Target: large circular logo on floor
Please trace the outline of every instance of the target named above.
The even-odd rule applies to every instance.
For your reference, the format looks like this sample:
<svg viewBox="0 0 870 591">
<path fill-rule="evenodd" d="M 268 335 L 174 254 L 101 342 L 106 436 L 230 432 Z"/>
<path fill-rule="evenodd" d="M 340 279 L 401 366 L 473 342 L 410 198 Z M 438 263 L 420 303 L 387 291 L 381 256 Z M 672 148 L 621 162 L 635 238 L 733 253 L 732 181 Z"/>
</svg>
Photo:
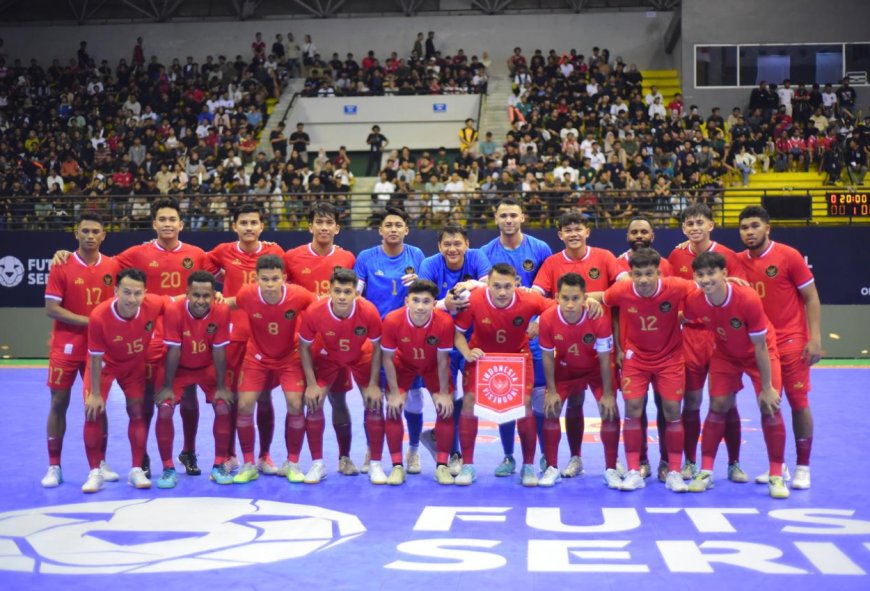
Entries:
<svg viewBox="0 0 870 591">
<path fill-rule="evenodd" d="M 262 500 L 195 497 L 191 498 L 113 501 L 73 504 L 0 513 L 0 570 L 60 574 L 99 574 L 187 572 L 262 564 L 302 557 L 349 541 L 367 530 L 357 516 L 312 506 Z"/>
</svg>

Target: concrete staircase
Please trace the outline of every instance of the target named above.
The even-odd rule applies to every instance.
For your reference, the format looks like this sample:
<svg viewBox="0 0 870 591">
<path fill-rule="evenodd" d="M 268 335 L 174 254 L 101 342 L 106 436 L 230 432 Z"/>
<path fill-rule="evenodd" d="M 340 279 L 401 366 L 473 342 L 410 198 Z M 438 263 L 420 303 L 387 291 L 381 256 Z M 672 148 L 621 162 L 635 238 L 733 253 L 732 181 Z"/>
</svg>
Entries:
<svg viewBox="0 0 870 591">
<path fill-rule="evenodd" d="M 682 93 L 681 84 L 677 70 L 640 70 L 643 77 L 643 95 L 647 94 L 651 86 L 656 86 L 658 90 L 664 97 L 663 103 L 666 105 L 672 100 L 677 93 Z"/>
<path fill-rule="evenodd" d="M 507 101 L 512 93 L 510 77 L 504 76 L 494 76 L 489 79 L 487 95 L 485 99 L 478 127 L 479 131 L 480 141 L 484 140 L 485 134 L 488 130 L 493 133 L 493 141 L 500 146 L 506 139 L 507 133 L 511 129 L 507 111 Z"/>
</svg>

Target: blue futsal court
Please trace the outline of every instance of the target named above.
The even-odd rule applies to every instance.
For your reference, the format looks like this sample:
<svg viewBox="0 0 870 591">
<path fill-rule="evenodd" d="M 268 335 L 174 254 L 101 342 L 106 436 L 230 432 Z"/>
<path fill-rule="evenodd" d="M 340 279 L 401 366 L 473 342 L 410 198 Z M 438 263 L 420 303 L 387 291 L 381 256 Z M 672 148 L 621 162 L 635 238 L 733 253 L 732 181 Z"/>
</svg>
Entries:
<svg viewBox="0 0 870 591">
<path fill-rule="evenodd" d="M 602 483 L 603 452 L 597 440 L 597 412 L 589 395 L 586 404 L 585 475 L 548 489 L 523 489 L 516 478 L 498 479 L 491 474 L 502 456 L 495 425 L 482 423 L 477 456 L 478 482 L 470 487 L 441 487 L 432 480 L 434 464 L 423 449 L 424 472 L 400 487 L 371 486 L 365 476 L 345 477 L 336 474 L 336 444 L 329 425 L 326 435 L 327 480 L 318 486 L 294 485 L 279 477 L 263 477 L 249 485 L 217 486 L 203 476 L 180 475 L 177 489 L 136 491 L 124 483 L 130 457 L 122 395 L 113 391 L 108 407 L 110 422 L 109 463 L 123 477 L 94 496 L 79 492 L 87 473 L 82 438 L 82 406 L 75 393 L 70 409 L 63 458 L 65 485 L 48 491 L 38 484 L 46 466 L 44 423 L 48 403 L 44 369 L 2 368 L 0 374 L 4 413 L 0 442 L 7 455 L 0 497 L 0 589 L 277 589 L 300 588 L 357 589 L 565 589 L 719 589 L 870 589 L 870 473 L 867 468 L 868 433 L 866 407 L 870 369 L 814 368 L 812 401 L 816 422 L 811 491 L 794 491 L 786 502 L 769 499 L 766 486 L 727 482 L 724 444 L 717 459 L 716 488 L 703 494 L 673 494 L 652 478 L 645 489 L 632 493 L 611 492 Z M 739 395 L 744 441 L 741 463 L 751 476 L 765 470 L 766 462 L 759 417 L 750 391 Z M 199 441 L 200 466 L 212 464 L 211 408 L 202 407 Z M 353 400 L 354 460 L 361 463 L 364 450 L 360 400 Z M 274 459 L 282 458 L 283 398 L 277 395 Z M 650 425 L 651 458 L 656 462 L 655 427 Z M 793 469 L 794 443 L 790 433 L 786 457 Z M 157 448 L 152 431 L 148 449 L 157 467 Z M 560 463 L 567 462 L 567 444 L 562 440 Z M 431 405 L 426 408 L 426 422 L 434 420 Z"/>
</svg>

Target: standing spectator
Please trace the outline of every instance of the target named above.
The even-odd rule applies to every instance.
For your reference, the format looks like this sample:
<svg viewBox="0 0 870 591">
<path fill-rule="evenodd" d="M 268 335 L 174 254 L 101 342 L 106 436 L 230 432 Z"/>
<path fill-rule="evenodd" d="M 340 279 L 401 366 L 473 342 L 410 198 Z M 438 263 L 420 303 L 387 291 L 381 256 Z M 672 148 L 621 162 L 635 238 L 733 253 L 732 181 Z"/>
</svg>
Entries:
<svg viewBox="0 0 870 591">
<path fill-rule="evenodd" d="M 133 49 L 132 64 L 134 68 L 139 69 L 144 68 L 145 62 L 144 50 L 142 37 L 137 37 L 136 44 Z"/>
<path fill-rule="evenodd" d="M 837 89 L 836 94 L 838 105 L 838 114 L 846 114 L 850 119 L 854 119 L 854 108 L 857 97 L 855 91 L 850 85 L 848 77 L 842 79 L 841 86 Z"/>
<path fill-rule="evenodd" d="M 425 38 L 424 33 L 420 32 L 417 35 L 412 48 L 412 54 L 415 54 L 418 59 L 425 57 L 424 50 L 424 40 Z"/>
<path fill-rule="evenodd" d="M 300 122 L 296 126 L 296 131 L 290 135 L 289 140 L 292 146 L 293 151 L 297 153 L 299 158 L 306 163 L 308 162 L 308 146 L 310 143 L 310 137 L 304 130 L 304 124 Z"/>
<path fill-rule="evenodd" d="M 824 114 L 829 118 L 835 115 L 838 99 L 837 93 L 833 91 L 832 84 L 826 84 L 822 93 L 822 103 L 824 110 Z"/>
<path fill-rule="evenodd" d="M 290 76 L 294 76 L 294 72 L 298 70 L 300 65 L 299 63 L 301 52 L 301 48 L 295 40 L 293 34 L 288 32 L 287 34 L 285 50 L 286 49 L 287 68 Z"/>
<path fill-rule="evenodd" d="M 379 125 L 374 125 L 371 132 L 367 137 L 366 142 L 369 147 L 369 158 L 366 170 L 366 176 L 370 176 L 380 170 L 383 150 L 389 143 L 388 139 L 382 134 Z"/>
<path fill-rule="evenodd" d="M 275 56 L 279 63 L 284 64 L 286 56 L 286 49 L 283 40 L 282 34 L 278 33 L 275 38 L 275 42 L 272 44 L 271 53 Z"/>
<path fill-rule="evenodd" d="M 306 34 L 304 37 L 304 41 L 301 50 L 303 65 L 309 67 L 314 64 L 314 60 L 317 50 L 313 42 L 310 34 Z"/>
<path fill-rule="evenodd" d="M 792 100 L 794 96 L 794 91 L 791 87 L 790 79 L 785 79 L 783 83 L 777 90 L 777 94 L 779 101 L 779 105 L 785 106 L 786 115 L 792 116 Z"/>
<path fill-rule="evenodd" d="M 284 134 L 285 124 L 282 120 L 277 126 L 276 129 L 271 132 L 269 139 L 275 159 L 283 162 L 283 160 L 287 152 L 287 139 Z"/>
<path fill-rule="evenodd" d="M 434 31 L 429 31 L 425 44 L 425 58 L 428 60 L 432 58 L 436 57 L 436 52 L 434 38 L 435 34 Z"/>
</svg>

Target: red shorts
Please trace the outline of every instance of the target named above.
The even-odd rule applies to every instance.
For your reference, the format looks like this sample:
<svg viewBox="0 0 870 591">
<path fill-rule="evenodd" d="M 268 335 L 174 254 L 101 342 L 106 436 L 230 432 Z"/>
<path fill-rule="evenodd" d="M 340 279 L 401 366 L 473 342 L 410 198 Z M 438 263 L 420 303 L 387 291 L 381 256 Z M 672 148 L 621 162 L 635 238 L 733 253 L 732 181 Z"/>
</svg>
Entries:
<svg viewBox="0 0 870 591">
<path fill-rule="evenodd" d="M 298 355 L 294 355 L 287 363 L 279 367 L 267 367 L 257 360 L 247 357 L 243 360 L 242 368 L 239 373 L 238 384 L 238 392 L 254 392 L 259 393 L 271 390 L 280 385 L 284 392 L 305 392 L 305 377 Z"/>
<path fill-rule="evenodd" d="M 325 355 L 318 355 L 314 357 L 313 364 L 318 386 L 327 388 L 334 393 L 342 393 L 351 390 L 353 386 L 351 377 L 361 389 L 369 384 L 371 377 L 371 353 L 364 353 L 356 363 L 350 366 L 337 363 Z"/>
<path fill-rule="evenodd" d="M 234 392 L 238 392 L 239 378 L 240 373 L 244 359 L 247 345 L 246 341 L 231 341 L 225 349 L 226 353 L 226 363 L 227 371 L 226 375 L 227 387 Z"/>
<path fill-rule="evenodd" d="M 808 396 L 810 389 L 810 366 L 806 364 L 802 358 L 802 354 L 806 343 L 785 343 L 778 346 L 780 355 L 781 375 L 781 382 L 792 410 L 801 410 L 809 406 Z"/>
<path fill-rule="evenodd" d="M 432 394 L 436 394 L 440 392 L 440 382 L 437 367 L 421 374 L 418 370 L 406 368 L 397 363 L 395 365 L 399 390 L 402 394 L 406 394 L 411 388 L 415 380 L 418 376 L 422 376 L 425 386 Z M 448 371 L 448 381 L 449 393 L 452 395 L 455 389 L 455 380 L 450 380 Z"/>
<path fill-rule="evenodd" d="M 178 367 L 172 385 L 174 395 L 176 404 L 180 402 L 184 391 L 189 386 L 199 386 L 205 394 L 207 402 L 212 404 L 217 387 L 216 374 L 214 365 L 192 369 L 190 368 Z"/>
<path fill-rule="evenodd" d="M 624 400 L 631 400 L 645 397 L 651 383 L 655 392 L 660 394 L 663 399 L 670 401 L 679 401 L 683 399 L 685 384 L 685 363 L 682 349 L 680 348 L 669 356 L 654 363 L 647 363 L 635 356 L 625 358 L 622 367 L 620 387 Z"/>
<path fill-rule="evenodd" d="M 584 393 L 587 388 L 591 389 L 596 401 L 599 401 L 603 395 L 603 383 L 601 373 L 597 369 L 587 370 L 562 366 L 557 363 L 555 371 L 556 390 L 562 401 L 564 401 L 571 396 L 578 395 Z M 616 384 L 615 375 L 612 374 L 612 384 Z"/>
<path fill-rule="evenodd" d="M 74 383 L 77 375 L 83 375 L 85 370 L 86 360 L 73 360 L 61 355 L 57 355 L 51 354 L 49 358 L 47 385 L 51 390 L 70 390 Z"/>
<path fill-rule="evenodd" d="M 477 399 L 477 391 L 476 374 L 477 362 L 467 363 L 463 373 L 463 391 L 473 393 Z M 525 352 L 525 373 L 524 396 L 525 401 L 530 399 L 534 384 L 534 375 L 531 355 Z"/>
<path fill-rule="evenodd" d="M 684 356 L 685 356 L 686 382 L 685 389 L 689 392 L 702 390 L 709 371 L 710 361 L 714 350 L 715 336 L 713 332 L 701 329 L 686 327 L 682 332 Z"/>
<path fill-rule="evenodd" d="M 165 381 L 165 357 L 155 361 L 146 361 L 145 366 L 145 379 L 146 385 L 151 387 L 154 390 L 160 389 Z"/>
<path fill-rule="evenodd" d="M 710 366 L 710 374 L 709 393 L 711 397 L 726 396 L 739 392 L 743 386 L 742 377 L 744 373 L 749 376 L 755 389 L 756 395 L 760 394 L 761 388 L 760 373 L 755 362 L 754 357 L 742 360 L 737 360 L 714 353 Z M 780 361 L 778 354 L 774 354 L 770 360 L 772 385 L 776 391 L 780 392 L 782 387 Z"/>
<path fill-rule="evenodd" d="M 128 400 L 143 400 L 145 395 L 145 365 L 143 361 L 142 363 L 111 369 L 103 366 L 100 377 L 100 393 L 104 401 L 107 400 L 112 383 L 116 380 Z M 83 390 L 85 400 L 90 394 L 91 377 L 89 363 L 83 376 L 84 386 Z"/>
</svg>

